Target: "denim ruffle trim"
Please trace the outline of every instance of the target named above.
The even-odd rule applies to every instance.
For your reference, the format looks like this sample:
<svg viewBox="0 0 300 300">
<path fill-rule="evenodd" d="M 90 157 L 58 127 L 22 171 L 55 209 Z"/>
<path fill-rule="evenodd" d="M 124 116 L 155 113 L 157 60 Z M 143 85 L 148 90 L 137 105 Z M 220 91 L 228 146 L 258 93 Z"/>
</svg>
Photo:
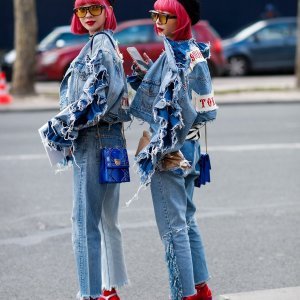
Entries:
<svg viewBox="0 0 300 300">
<path fill-rule="evenodd" d="M 140 152 L 136 158 L 136 162 L 139 168 L 139 172 L 141 177 L 141 182 L 143 185 L 147 185 L 151 182 L 151 177 L 155 170 L 155 168 L 161 157 L 169 151 L 167 150 L 173 149 L 177 142 L 177 135 L 176 130 L 180 129 L 184 126 L 181 114 L 182 109 L 178 103 L 178 97 L 181 86 L 181 81 L 178 73 L 170 70 L 170 80 L 165 87 L 162 88 L 159 95 L 159 99 L 153 109 L 154 119 L 158 125 L 158 128 L 152 137 L 149 145 Z"/>
<path fill-rule="evenodd" d="M 64 148 L 72 146 L 72 142 L 78 137 L 78 131 L 84 128 L 93 126 L 97 124 L 102 116 L 107 112 L 107 102 L 105 88 L 109 86 L 108 80 L 108 76 L 106 68 L 103 65 L 98 73 L 91 81 L 84 90 L 83 94 L 79 100 L 71 104 L 50 120 L 49 119 L 47 128 L 44 132 L 45 139 L 49 147 L 55 150 L 60 151 Z"/>
</svg>

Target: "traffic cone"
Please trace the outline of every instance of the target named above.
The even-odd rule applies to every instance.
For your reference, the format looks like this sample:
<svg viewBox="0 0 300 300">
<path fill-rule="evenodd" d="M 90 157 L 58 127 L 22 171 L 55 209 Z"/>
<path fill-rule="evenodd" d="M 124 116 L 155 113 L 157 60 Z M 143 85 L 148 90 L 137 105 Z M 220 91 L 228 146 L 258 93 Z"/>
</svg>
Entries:
<svg viewBox="0 0 300 300">
<path fill-rule="evenodd" d="M 3 104 L 10 104 L 12 102 L 12 98 L 9 94 L 8 92 L 8 88 L 6 80 L 6 76 L 4 72 L 2 71 L 0 71 L 0 105 Z"/>
</svg>

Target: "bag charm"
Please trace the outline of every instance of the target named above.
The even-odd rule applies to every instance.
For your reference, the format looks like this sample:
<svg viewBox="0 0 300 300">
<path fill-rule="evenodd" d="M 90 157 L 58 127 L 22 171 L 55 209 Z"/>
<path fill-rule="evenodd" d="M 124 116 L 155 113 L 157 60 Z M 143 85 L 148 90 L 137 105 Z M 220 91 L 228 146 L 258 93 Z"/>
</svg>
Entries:
<svg viewBox="0 0 300 300">
<path fill-rule="evenodd" d="M 205 184 L 210 182 L 210 175 L 211 165 L 209 155 L 207 151 L 207 132 L 206 123 L 205 126 L 205 141 L 206 151 L 205 153 L 201 153 L 199 164 L 200 168 L 200 174 L 196 179 L 194 183 L 195 186 L 200 188 L 202 186 L 200 185 L 205 185 Z"/>
</svg>

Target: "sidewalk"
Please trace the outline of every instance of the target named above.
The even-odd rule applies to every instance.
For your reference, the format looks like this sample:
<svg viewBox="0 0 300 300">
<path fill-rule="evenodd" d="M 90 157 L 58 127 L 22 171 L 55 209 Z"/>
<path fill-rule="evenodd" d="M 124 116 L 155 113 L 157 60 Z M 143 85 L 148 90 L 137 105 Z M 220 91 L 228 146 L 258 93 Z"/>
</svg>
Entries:
<svg viewBox="0 0 300 300">
<path fill-rule="evenodd" d="M 238 78 L 232 77 L 219 77 L 214 79 L 213 81 L 215 93 L 215 99 L 218 105 L 237 104 L 251 104 L 274 103 L 287 103 L 300 102 L 300 90 L 295 90 L 295 84 L 296 80 L 294 76 L 290 75 L 291 76 L 264 76 L 242 77 Z M 46 83 L 37 82 L 36 87 L 37 95 L 28 97 L 14 97 L 14 101 L 8 105 L 0 105 L 0 112 L 19 111 L 32 111 L 55 110 L 59 109 L 58 101 L 59 82 L 44 82 Z"/>
<path fill-rule="evenodd" d="M 276 289 L 266 290 L 256 291 L 244 293 L 231 294 L 219 296 L 218 300 L 299 300 L 300 298 L 300 288 L 299 286 L 297 287 L 292 287 Z"/>
</svg>

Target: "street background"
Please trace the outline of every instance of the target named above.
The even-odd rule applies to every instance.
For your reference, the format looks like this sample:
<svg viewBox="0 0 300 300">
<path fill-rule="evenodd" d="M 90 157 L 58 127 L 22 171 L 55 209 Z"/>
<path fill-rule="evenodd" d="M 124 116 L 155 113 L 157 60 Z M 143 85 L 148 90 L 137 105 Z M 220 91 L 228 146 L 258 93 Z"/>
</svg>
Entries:
<svg viewBox="0 0 300 300">
<path fill-rule="evenodd" d="M 224 1 L 209 1 L 205 0 L 201 2 L 202 11 L 201 18 L 209 21 L 211 25 L 215 28 L 222 37 L 226 37 L 234 31 L 260 19 L 267 3 L 273 3 L 280 13 L 281 16 L 297 16 L 297 0 L 272 0 L 252 0 L 250 5 L 246 3 L 247 9 L 245 9 L 245 2 L 238 0 Z M 57 26 L 62 25 L 68 25 L 72 17 L 72 12 L 74 1 L 48 0 L 38 0 L 36 3 L 39 30 L 38 33 L 38 41 L 44 37 Z M 115 1 L 115 11 L 118 22 L 140 18 L 149 18 L 148 11 L 153 8 L 153 0 L 143 0 L 142 5 L 137 0 L 127 0 L 125 1 Z M 3 49 L 7 51 L 13 48 L 14 34 L 13 0 L 0 0 L 0 3 L 4 5 L 5 9 L 0 10 L 0 54 Z"/>
<path fill-rule="evenodd" d="M 300 286 L 300 201 L 300 178 L 299 174 L 300 156 L 300 100 L 299 93 L 292 89 L 295 78 L 291 76 L 252 77 L 246 78 L 214 78 L 219 110 L 217 120 L 208 126 L 208 149 L 212 164 L 212 182 L 196 190 L 195 199 L 198 208 L 197 217 L 203 236 L 211 278 L 210 283 L 216 298 L 222 294 Z M 58 83 L 37 83 L 37 89 L 40 94 L 23 102 L 17 99 L 9 106 L 1 106 L 0 119 L 0 294 L 11 299 L 25 300 L 34 299 L 74 299 L 77 289 L 71 240 L 72 170 L 56 175 L 50 167 L 38 134 L 37 129 L 58 112 L 57 99 Z M 164 261 L 164 252 L 155 224 L 149 189 L 141 192 L 139 199 L 126 208 L 125 203 L 133 196 L 139 185 L 138 177 L 134 170 L 133 155 L 144 125 L 135 120 L 125 132 L 131 161 L 131 182 L 121 185 L 120 223 L 122 228 L 129 277 L 132 285 L 119 290 L 123 300 L 154 299 L 159 300 L 168 299 L 168 278 Z M 299 296 L 289 300 L 300 300 Z"/>
</svg>

